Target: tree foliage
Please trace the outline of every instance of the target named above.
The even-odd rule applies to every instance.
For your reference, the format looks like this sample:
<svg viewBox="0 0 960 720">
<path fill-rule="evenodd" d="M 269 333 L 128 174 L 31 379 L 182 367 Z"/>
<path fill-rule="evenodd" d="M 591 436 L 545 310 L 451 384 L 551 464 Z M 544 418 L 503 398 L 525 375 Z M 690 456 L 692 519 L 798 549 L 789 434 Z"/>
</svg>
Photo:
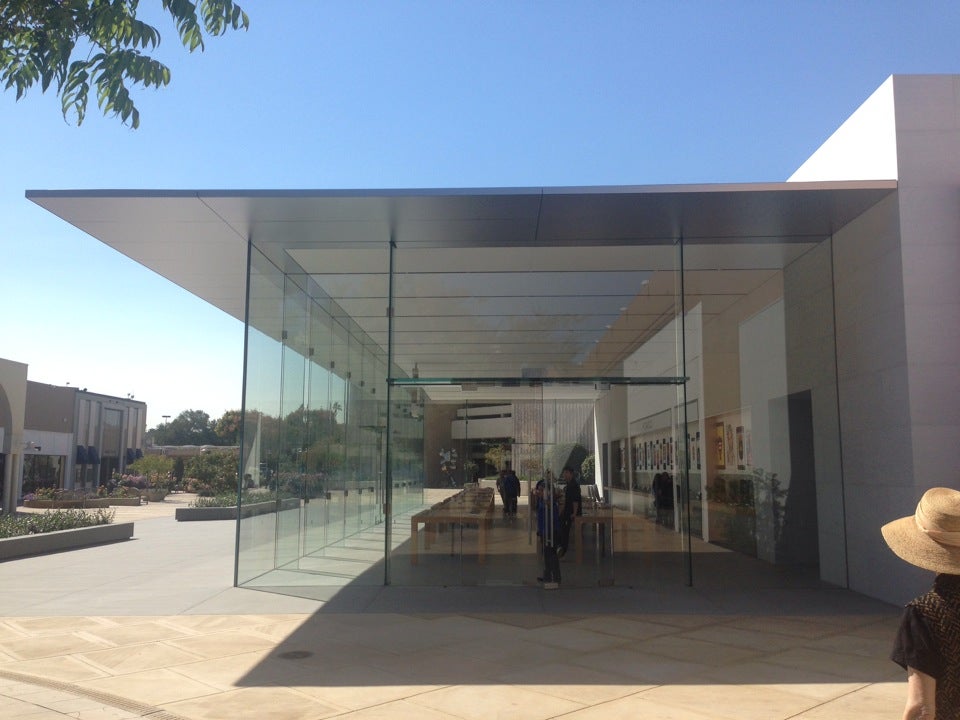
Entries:
<svg viewBox="0 0 960 720">
<path fill-rule="evenodd" d="M 83 121 L 91 88 L 95 91 L 98 106 L 105 115 L 118 116 L 122 123 L 138 128 L 139 113 L 130 95 L 131 86 L 160 87 L 170 83 L 170 69 L 149 54 L 160 46 L 161 36 L 157 28 L 137 18 L 139 0 L 1 0 L 0 5 L 0 78 L 6 90 L 15 89 L 18 101 L 33 86 L 39 84 L 43 93 L 54 85 L 61 100 L 64 118 L 74 117 L 79 126 Z M 160 0 L 162 8 L 174 23 L 181 42 L 189 51 L 204 50 L 204 35 L 220 36 L 230 29 L 248 29 L 249 20 L 245 12 L 231 0 Z"/>
<path fill-rule="evenodd" d="M 218 440 L 217 444 L 224 445 L 237 445 L 239 442 L 239 434 L 241 423 L 241 412 L 238 410 L 227 410 L 219 419 L 215 421 L 213 428 Z"/>
<path fill-rule="evenodd" d="M 160 424 L 153 430 L 153 441 L 155 445 L 195 445 L 216 444 L 217 438 L 212 421 L 206 412 L 199 410 L 185 410 L 172 420 L 167 423 Z"/>
<path fill-rule="evenodd" d="M 172 472 L 174 462 L 172 458 L 162 455 L 147 454 L 137 460 L 133 463 L 127 466 L 127 472 L 148 476 L 152 474 L 157 474 L 166 475 Z"/>
</svg>

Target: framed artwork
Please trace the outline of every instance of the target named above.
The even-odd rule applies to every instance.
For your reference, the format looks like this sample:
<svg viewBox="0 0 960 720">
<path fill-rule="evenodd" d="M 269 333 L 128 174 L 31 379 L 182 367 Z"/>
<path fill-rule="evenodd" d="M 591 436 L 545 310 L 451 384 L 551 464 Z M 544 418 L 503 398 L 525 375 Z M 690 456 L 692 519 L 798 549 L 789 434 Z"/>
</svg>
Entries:
<svg viewBox="0 0 960 720">
<path fill-rule="evenodd" d="M 732 424 L 726 422 L 725 427 L 725 435 L 724 448 L 726 464 L 732 466 L 736 465 L 734 428 Z"/>
<path fill-rule="evenodd" d="M 737 426 L 735 431 L 736 437 L 736 452 L 738 469 L 742 470 L 745 469 L 745 443 L 744 430 L 743 426 Z"/>
<path fill-rule="evenodd" d="M 726 465 L 725 459 L 724 442 L 724 424 L 718 421 L 715 425 L 714 447 L 715 449 L 715 457 L 717 469 L 725 469 Z"/>
</svg>

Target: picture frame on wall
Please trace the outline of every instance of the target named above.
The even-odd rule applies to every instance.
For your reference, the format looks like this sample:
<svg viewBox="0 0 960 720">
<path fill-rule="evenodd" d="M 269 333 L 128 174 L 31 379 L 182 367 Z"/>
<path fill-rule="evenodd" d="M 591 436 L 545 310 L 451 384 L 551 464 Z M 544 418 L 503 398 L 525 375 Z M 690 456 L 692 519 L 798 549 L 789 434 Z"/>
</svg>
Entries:
<svg viewBox="0 0 960 720">
<path fill-rule="evenodd" d="M 736 453 L 738 469 L 743 470 L 745 469 L 745 445 L 744 426 L 737 426 L 735 431 L 736 447 Z"/>
<path fill-rule="evenodd" d="M 726 464 L 724 446 L 724 423 L 719 422 L 715 424 L 714 439 L 714 450 L 717 469 L 722 470 L 726 468 Z"/>
<path fill-rule="evenodd" d="M 726 464 L 732 467 L 736 467 L 735 442 L 735 437 L 734 426 L 730 423 L 726 423 L 725 425 L 724 448 Z"/>
</svg>

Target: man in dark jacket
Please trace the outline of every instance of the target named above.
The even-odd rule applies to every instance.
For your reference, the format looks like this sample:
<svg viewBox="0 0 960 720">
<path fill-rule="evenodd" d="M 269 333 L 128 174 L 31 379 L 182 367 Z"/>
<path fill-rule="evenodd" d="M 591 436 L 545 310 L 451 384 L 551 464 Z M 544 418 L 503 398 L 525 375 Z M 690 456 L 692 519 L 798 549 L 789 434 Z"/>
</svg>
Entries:
<svg viewBox="0 0 960 720">
<path fill-rule="evenodd" d="M 573 517 L 582 515 L 582 494 L 580 486 L 576 479 L 572 468 L 565 466 L 562 472 L 562 479 L 564 483 L 564 502 L 561 514 L 561 530 L 558 541 L 558 556 L 563 557 L 566 553 L 569 542 L 570 531 L 574 521 Z"/>
<path fill-rule="evenodd" d="M 519 479 L 508 463 L 501 479 L 502 495 L 504 506 L 504 513 L 508 516 L 515 516 L 517 512 L 518 499 L 521 489 Z"/>
</svg>

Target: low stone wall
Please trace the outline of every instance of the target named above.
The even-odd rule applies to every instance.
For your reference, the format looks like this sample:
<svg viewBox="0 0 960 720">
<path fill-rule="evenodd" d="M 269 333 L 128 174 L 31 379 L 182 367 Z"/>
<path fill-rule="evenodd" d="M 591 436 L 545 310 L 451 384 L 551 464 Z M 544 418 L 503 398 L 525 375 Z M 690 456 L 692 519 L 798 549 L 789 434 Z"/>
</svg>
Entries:
<svg viewBox="0 0 960 720">
<path fill-rule="evenodd" d="M 128 540 L 133 536 L 134 523 L 127 522 L 43 533 L 0 539 L 0 561 L 40 554 L 69 550 L 106 543 Z"/>
<path fill-rule="evenodd" d="M 132 497 L 114 497 L 106 498 L 108 501 L 110 506 L 141 506 L 141 500 L 140 496 L 134 496 Z"/>
<path fill-rule="evenodd" d="M 232 520 L 236 520 L 238 516 L 238 509 L 236 505 L 227 507 L 199 507 L 176 508 L 175 513 L 176 520 L 183 521 Z M 274 500 L 243 505 L 242 510 L 242 518 L 250 517 L 292 509 L 299 509 L 301 501 L 297 498 L 289 498 L 280 500 Z"/>
</svg>

